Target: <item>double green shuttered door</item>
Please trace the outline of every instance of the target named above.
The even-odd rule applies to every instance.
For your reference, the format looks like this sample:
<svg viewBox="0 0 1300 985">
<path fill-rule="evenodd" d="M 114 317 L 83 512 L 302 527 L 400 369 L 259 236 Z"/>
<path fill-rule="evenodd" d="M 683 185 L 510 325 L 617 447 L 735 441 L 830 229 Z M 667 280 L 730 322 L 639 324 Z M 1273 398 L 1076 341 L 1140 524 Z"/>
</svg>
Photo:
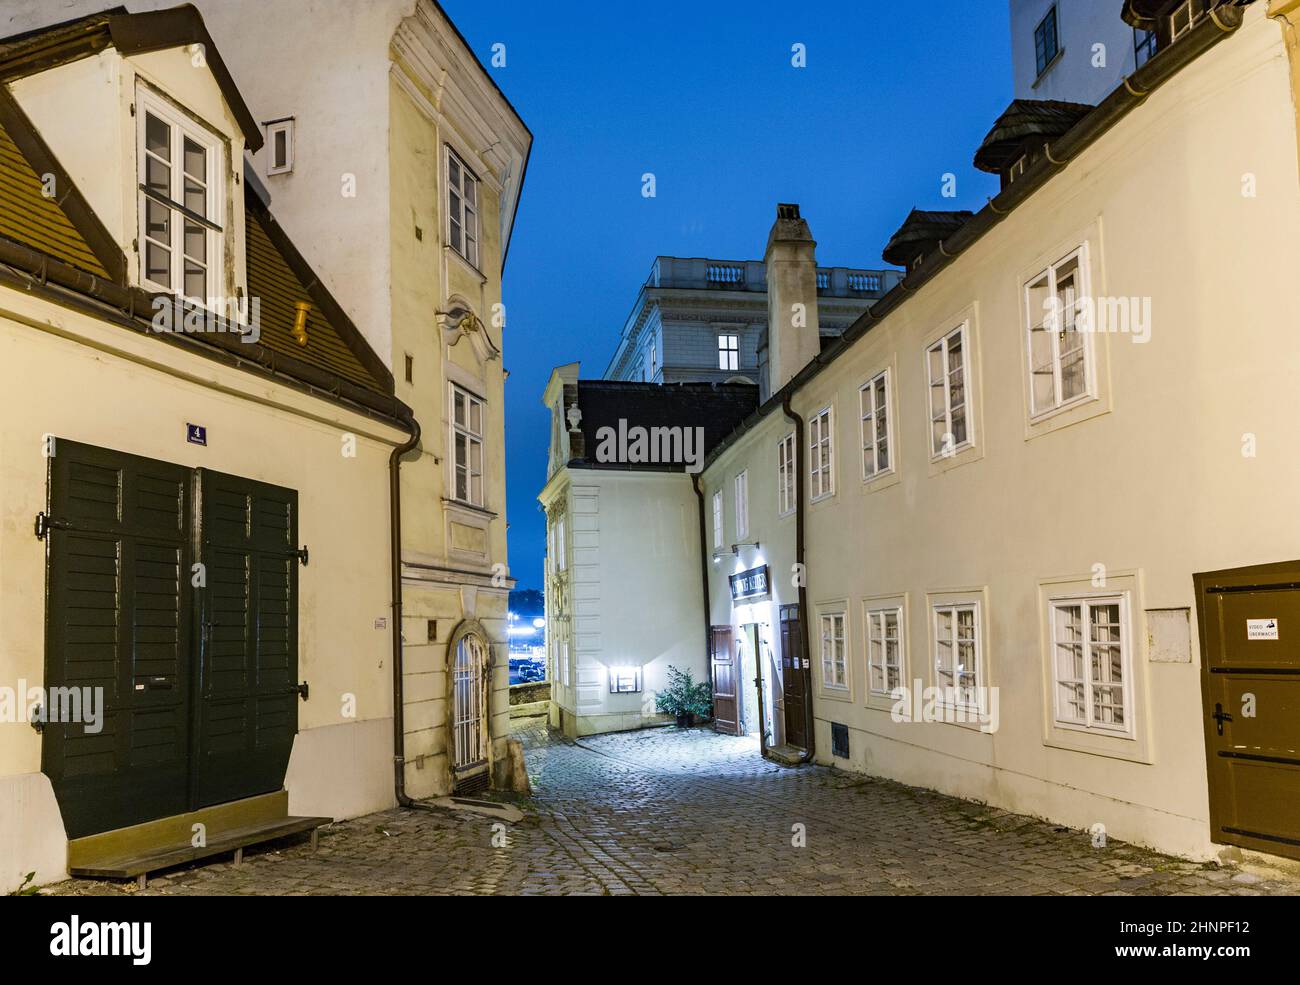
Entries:
<svg viewBox="0 0 1300 985">
<path fill-rule="evenodd" d="M 85 722 L 49 722 L 43 732 L 42 769 L 51 779 L 70 839 L 281 789 L 297 723 L 297 492 L 203 469 L 195 470 L 59 439 L 49 465 L 49 529 L 47 535 L 46 688 L 102 689 L 102 727 L 97 732 Z"/>
</svg>

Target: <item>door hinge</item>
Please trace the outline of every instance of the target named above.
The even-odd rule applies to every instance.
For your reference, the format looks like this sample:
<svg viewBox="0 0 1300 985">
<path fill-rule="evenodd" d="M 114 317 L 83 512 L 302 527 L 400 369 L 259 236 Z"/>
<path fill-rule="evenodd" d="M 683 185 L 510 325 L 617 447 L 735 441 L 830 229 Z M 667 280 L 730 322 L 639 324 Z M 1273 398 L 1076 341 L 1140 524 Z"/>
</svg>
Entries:
<svg viewBox="0 0 1300 985">
<path fill-rule="evenodd" d="M 298 558 L 302 566 L 307 566 L 309 562 L 309 554 L 308 547 L 305 545 L 298 550 L 289 552 L 288 556 Z"/>
<path fill-rule="evenodd" d="M 68 522 L 55 519 L 44 512 L 39 512 L 35 517 L 34 528 L 35 537 L 39 540 L 44 540 L 49 531 L 54 529 L 63 530 L 74 529 Z"/>
<path fill-rule="evenodd" d="M 29 719 L 29 723 L 34 730 L 39 734 L 43 733 L 45 725 L 44 718 L 44 713 L 41 706 L 37 706 L 32 709 Z"/>
<path fill-rule="evenodd" d="M 296 685 L 291 685 L 289 689 L 291 693 L 296 693 L 305 701 L 309 699 L 309 686 L 308 682 L 304 681 Z"/>
</svg>

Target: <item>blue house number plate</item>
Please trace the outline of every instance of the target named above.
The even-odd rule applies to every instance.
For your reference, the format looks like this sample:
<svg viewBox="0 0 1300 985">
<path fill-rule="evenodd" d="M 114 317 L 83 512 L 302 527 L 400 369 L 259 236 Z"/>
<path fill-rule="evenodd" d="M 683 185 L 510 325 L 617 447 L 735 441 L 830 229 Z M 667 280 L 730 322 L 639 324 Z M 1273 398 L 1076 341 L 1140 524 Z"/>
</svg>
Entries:
<svg viewBox="0 0 1300 985">
<path fill-rule="evenodd" d="M 206 427 L 190 423 L 187 426 L 187 442 L 205 446 L 207 445 L 207 436 Z"/>
</svg>

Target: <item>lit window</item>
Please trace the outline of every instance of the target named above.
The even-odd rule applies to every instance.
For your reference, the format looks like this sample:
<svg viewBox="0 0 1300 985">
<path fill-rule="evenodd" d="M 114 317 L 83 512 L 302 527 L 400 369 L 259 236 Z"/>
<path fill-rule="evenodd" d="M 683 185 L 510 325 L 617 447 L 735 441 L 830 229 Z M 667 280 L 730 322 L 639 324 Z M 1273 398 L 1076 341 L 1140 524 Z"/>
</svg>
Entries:
<svg viewBox="0 0 1300 985">
<path fill-rule="evenodd" d="M 783 516 L 793 511 L 796 505 L 797 490 L 796 473 L 796 435 L 792 431 L 778 442 L 778 513 Z"/>
<path fill-rule="evenodd" d="M 867 612 L 869 688 L 873 693 L 888 694 L 902 686 L 902 610 L 898 607 L 892 607 Z"/>
<path fill-rule="evenodd" d="M 266 142 L 269 149 L 268 176 L 292 172 L 294 167 L 295 147 L 295 121 L 291 118 L 266 123 Z"/>
<path fill-rule="evenodd" d="M 724 533 L 723 524 L 724 520 L 723 507 L 723 498 L 722 491 L 714 492 L 712 503 L 713 511 L 713 541 L 715 549 L 721 549 L 724 541 Z"/>
<path fill-rule="evenodd" d="M 860 399 L 864 480 L 892 471 L 889 404 L 889 373 L 887 369 L 860 388 Z"/>
<path fill-rule="evenodd" d="M 144 285 L 208 305 L 219 292 L 223 228 L 215 221 L 221 214 L 223 172 L 219 141 L 197 123 L 142 88 L 138 94 L 139 142 L 139 205 L 141 278 Z"/>
<path fill-rule="evenodd" d="M 980 668 L 979 609 L 976 603 L 937 605 L 934 610 L 935 655 L 936 685 L 952 696 L 958 705 L 978 707 L 982 676 Z"/>
<path fill-rule="evenodd" d="M 559 682 L 563 687 L 569 687 L 572 679 L 572 671 L 570 661 L 570 649 L 568 640 L 561 640 L 558 645 L 556 656 Z"/>
<path fill-rule="evenodd" d="M 748 479 L 747 470 L 736 476 L 734 482 L 736 521 L 736 534 L 739 542 L 748 537 Z"/>
<path fill-rule="evenodd" d="M 821 654 L 824 686 L 832 688 L 847 689 L 847 666 L 845 646 L 845 613 L 833 613 L 821 615 Z"/>
<path fill-rule="evenodd" d="M 718 340 L 718 347 L 719 369 L 726 371 L 736 371 L 739 367 L 739 358 L 738 335 L 719 335 Z"/>
<path fill-rule="evenodd" d="M 945 456 L 972 443 L 968 414 L 967 388 L 966 329 L 964 324 L 930 347 L 927 356 L 932 432 L 932 456 Z"/>
<path fill-rule="evenodd" d="M 642 671 L 640 667 L 610 667 L 609 672 L 609 693 L 635 693 L 642 691 Z"/>
<path fill-rule="evenodd" d="M 453 446 L 453 498 L 475 506 L 483 506 L 483 470 L 484 402 L 466 391 L 452 385 Z"/>
<path fill-rule="evenodd" d="M 1034 416 L 1062 407 L 1091 393 L 1090 341 L 1081 308 L 1085 295 L 1082 283 L 1082 248 L 1045 270 L 1026 286 L 1031 407 Z"/>
<path fill-rule="evenodd" d="M 1050 65 L 1059 53 L 1059 42 L 1057 24 L 1057 11 L 1054 5 L 1035 29 L 1034 36 L 1037 75 L 1041 76 Z"/>
<path fill-rule="evenodd" d="M 833 479 L 832 410 L 828 407 L 812 418 L 809 424 L 811 463 L 810 462 L 811 501 L 816 501 L 832 494 L 834 490 Z"/>
<path fill-rule="evenodd" d="M 478 194 L 478 180 L 453 152 L 448 149 L 448 192 L 449 242 L 453 249 L 475 267 L 479 265 Z"/>
<path fill-rule="evenodd" d="M 1126 608 L 1124 597 L 1053 599 L 1050 603 L 1052 662 L 1055 687 L 1055 721 L 1065 726 L 1123 733 L 1131 733 L 1131 717 L 1129 713 L 1129 648 L 1125 626 Z"/>
</svg>

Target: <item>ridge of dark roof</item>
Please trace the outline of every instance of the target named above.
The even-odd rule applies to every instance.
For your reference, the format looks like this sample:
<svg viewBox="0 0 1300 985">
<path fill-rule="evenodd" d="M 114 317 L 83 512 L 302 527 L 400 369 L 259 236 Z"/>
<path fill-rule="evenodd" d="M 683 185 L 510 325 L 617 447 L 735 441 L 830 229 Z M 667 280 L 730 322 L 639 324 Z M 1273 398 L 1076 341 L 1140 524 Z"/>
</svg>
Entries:
<svg viewBox="0 0 1300 985">
<path fill-rule="evenodd" d="M 243 132 L 248 150 L 256 152 L 264 143 L 261 127 L 245 102 L 209 33 L 198 9 L 190 3 L 175 7 L 131 14 L 119 5 L 85 17 L 48 26 L 0 40 L 0 84 L 92 56 L 109 47 L 115 47 L 124 55 L 140 54 L 193 44 L 202 45 L 205 61 Z"/>
<path fill-rule="evenodd" d="M 1001 114 L 979 147 L 974 158 L 975 167 L 986 172 L 999 173 L 1012 164 L 1022 153 L 1026 142 L 1034 138 L 1040 143 L 1047 143 L 1069 131 L 1075 124 L 1095 108 L 1092 104 L 1077 103 L 1064 101 L 1017 99 Z"/>
</svg>

